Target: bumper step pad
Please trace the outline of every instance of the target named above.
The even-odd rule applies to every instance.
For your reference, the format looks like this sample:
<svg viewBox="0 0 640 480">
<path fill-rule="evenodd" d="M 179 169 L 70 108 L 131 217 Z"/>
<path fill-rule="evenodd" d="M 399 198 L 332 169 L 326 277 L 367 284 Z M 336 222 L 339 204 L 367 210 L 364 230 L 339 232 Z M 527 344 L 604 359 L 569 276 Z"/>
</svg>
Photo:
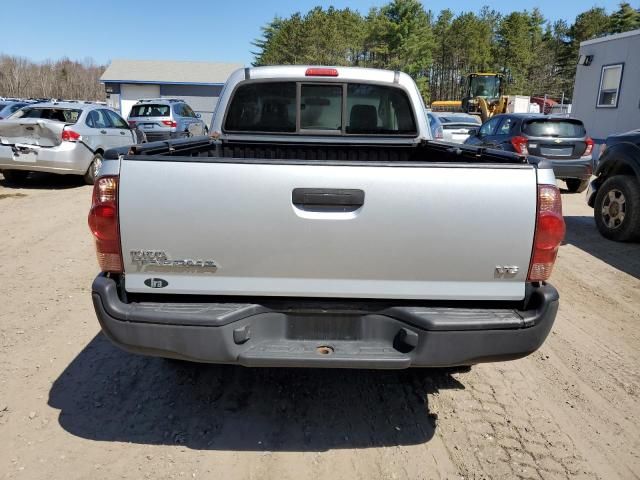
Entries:
<svg viewBox="0 0 640 480">
<path fill-rule="evenodd" d="M 283 367 L 304 365 L 309 366 L 340 368 L 404 369 L 411 365 L 411 357 L 395 350 L 392 346 L 380 343 L 349 341 L 280 341 L 270 342 L 266 341 L 256 344 L 239 355 L 239 363 L 246 366 L 258 367 Z"/>
</svg>

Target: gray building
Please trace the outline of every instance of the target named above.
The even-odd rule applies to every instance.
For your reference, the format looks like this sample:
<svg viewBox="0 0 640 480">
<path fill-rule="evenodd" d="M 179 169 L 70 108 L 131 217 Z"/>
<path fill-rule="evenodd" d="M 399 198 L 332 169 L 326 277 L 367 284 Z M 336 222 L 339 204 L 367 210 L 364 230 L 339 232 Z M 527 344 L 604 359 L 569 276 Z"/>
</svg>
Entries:
<svg viewBox="0 0 640 480">
<path fill-rule="evenodd" d="M 586 41 L 581 43 L 574 87 L 572 115 L 584 121 L 588 134 L 598 142 L 604 140 L 608 135 L 640 128 L 640 29 Z"/>
<path fill-rule="evenodd" d="M 244 65 L 237 63 L 224 63 L 168 61 L 127 60 L 117 59 L 111 62 L 100 79 L 105 87 L 108 105 L 117 110 L 126 118 L 136 101 L 143 98 L 183 98 L 196 112 L 201 114 L 204 121 L 208 125 L 222 88 L 230 73 Z"/>
</svg>

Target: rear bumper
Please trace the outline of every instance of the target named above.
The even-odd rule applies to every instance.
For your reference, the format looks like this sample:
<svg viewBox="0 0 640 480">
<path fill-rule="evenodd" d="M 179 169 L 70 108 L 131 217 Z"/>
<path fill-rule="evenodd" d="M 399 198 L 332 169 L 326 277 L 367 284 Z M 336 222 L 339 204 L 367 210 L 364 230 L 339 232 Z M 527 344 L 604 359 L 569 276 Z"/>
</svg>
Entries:
<svg viewBox="0 0 640 480">
<path fill-rule="evenodd" d="M 93 152 L 86 146 L 79 142 L 63 142 L 59 145 L 54 147 L 46 147 L 32 146 L 16 147 L 12 145 L 0 145 L 0 170 L 20 170 L 35 171 L 64 174 L 85 174 L 93 158 Z"/>
<path fill-rule="evenodd" d="M 558 306 L 558 293 L 551 285 L 544 285 L 534 290 L 526 310 L 486 308 L 472 308 L 467 304 L 458 308 L 423 305 L 397 306 L 374 304 L 366 305 L 365 301 L 304 304 L 284 301 L 269 306 L 257 303 L 125 303 L 119 298 L 117 282 L 100 274 L 92 285 L 92 297 L 97 317 L 106 336 L 119 347 L 134 353 L 210 363 L 240 364 L 245 366 L 363 368 L 398 369 L 412 366 L 429 367 L 457 366 L 521 358 L 537 350 L 545 340 L 553 324 Z"/>
<path fill-rule="evenodd" d="M 592 157 L 588 156 L 579 159 L 571 160 L 548 160 L 551 164 L 556 178 L 560 179 L 575 178 L 583 180 L 590 178 L 593 170 Z"/>
</svg>

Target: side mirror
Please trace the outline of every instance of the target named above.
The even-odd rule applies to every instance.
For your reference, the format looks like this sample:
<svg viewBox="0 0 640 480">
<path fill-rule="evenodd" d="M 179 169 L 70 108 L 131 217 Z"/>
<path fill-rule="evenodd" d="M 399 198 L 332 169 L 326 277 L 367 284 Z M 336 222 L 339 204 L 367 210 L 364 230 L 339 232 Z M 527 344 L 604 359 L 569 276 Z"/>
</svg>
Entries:
<svg viewBox="0 0 640 480">
<path fill-rule="evenodd" d="M 468 130 L 468 132 L 469 136 L 474 137 L 480 136 L 479 135 L 479 128 L 472 128 Z"/>
<path fill-rule="evenodd" d="M 200 113 L 196 113 L 196 117 L 199 118 L 201 118 L 201 114 Z"/>
</svg>

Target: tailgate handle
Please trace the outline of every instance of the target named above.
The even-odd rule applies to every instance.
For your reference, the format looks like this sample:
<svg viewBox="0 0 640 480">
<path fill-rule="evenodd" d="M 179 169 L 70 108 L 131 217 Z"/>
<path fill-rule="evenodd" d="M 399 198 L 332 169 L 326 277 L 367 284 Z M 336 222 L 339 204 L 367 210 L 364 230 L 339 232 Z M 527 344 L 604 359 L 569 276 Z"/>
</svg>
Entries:
<svg viewBox="0 0 640 480">
<path fill-rule="evenodd" d="M 352 211 L 361 207 L 364 203 L 364 191 L 359 189 L 333 189 L 311 188 L 295 188 L 292 193 L 292 202 L 296 207 L 308 210 L 325 210 Z"/>
</svg>

